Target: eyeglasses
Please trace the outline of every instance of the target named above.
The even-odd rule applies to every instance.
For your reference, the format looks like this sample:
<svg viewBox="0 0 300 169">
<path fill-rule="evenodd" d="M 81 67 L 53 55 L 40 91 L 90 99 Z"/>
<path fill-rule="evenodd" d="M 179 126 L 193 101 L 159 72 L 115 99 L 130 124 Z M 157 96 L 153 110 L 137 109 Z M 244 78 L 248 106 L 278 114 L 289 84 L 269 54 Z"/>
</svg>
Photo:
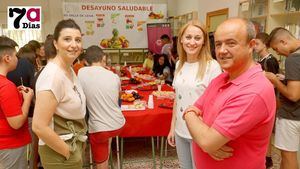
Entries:
<svg viewBox="0 0 300 169">
<path fill-rule="evenodd" d="M 75 84 L 73 88 L 74 92 L 76 92 L 80 99 L 82 105 L 82 100 L 80 92 L 79 93 L 77 86 L 76 88 Z"/>
</svg>

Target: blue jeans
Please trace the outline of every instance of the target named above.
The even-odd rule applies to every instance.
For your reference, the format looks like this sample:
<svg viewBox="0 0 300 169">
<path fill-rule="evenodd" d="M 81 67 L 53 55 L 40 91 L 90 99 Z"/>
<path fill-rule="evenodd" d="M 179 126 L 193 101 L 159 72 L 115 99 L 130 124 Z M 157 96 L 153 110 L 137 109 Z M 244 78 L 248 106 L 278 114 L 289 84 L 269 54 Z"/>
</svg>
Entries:
<svg viewBox="0 0 300 169">
<path fill-rule="evenodd" d="M 191 169 L 195 168 L 193 160 L 192 151 L 192 140 L 190 139 L 185 138 L 178 136 L 175 132 L 175 139 L 177 155 L 178 155 L 179 163 L 181 169 Z"/>
</svg>

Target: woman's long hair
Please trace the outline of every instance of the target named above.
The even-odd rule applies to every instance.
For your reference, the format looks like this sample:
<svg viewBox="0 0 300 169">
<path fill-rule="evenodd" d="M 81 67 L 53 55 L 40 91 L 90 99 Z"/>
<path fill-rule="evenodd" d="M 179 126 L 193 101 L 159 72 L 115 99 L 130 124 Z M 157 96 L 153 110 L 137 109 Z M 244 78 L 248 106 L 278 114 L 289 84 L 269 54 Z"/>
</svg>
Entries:
<svg viewBox="0 0 300 169">
<path fill-rule="evenodd" d="M 198 78 L 196 79 L 203 79 L 206 69 L 208 62 L 213 59 L 212 58 L 210 51 L 210 46 L 207 32 L 203 25 L 197 20 L 194 20 L 190 21 L 181 28 L 178 35 L 177 45 L 177 49 L 179 57 L 179 64 L 175 71 L 175 76 L 176 76 L 183 66 L 184 64 L 187 60 L 187 55 L 185 51 L 181 42 L 182 37 L 184 33 L 189 26 L 193 26 L 198 27 L 202 31 L 204 39 L 204 43 L 198 56 L 199 66 L 198 72 L 196 77 Z"/>
<path fill-rule="evenodd" d="M 163 74 L 163 71 L 166 66 L 167 68 L 168 63 L 167 65 L 167 55 L 163 54 L 158 54 L 160 55 L 156 56 L 156 58 L 154 62 L 153 73 L 154 71 L 155 75 L 156 77 L 158 73 L 160 75 Z M 159 64 L 159 58 L 162 58 L 160 57 L 164 57 L 164 64 L 162 65 Z"/>
</svg>

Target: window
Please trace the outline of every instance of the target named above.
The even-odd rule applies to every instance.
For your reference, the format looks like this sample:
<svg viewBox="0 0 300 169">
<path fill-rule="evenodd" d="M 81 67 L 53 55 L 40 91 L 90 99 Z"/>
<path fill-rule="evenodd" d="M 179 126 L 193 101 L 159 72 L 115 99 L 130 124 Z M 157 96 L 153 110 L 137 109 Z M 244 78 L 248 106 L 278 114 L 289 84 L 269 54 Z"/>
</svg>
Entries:
<svg viewBox="0 0 300 169">
<path fill-rule="evenodd" d="M 0 35 L 4 35 L 14 40 L 18 43 L 19 47 L 23 47 L 26 44 L 31 40 L 36 40 L 40 42 L 42 41 L 42 35 L 41 30 L 8 30 L 6 24 L 2 24 L 1 26 L 0 24 Z"/>
</svg>

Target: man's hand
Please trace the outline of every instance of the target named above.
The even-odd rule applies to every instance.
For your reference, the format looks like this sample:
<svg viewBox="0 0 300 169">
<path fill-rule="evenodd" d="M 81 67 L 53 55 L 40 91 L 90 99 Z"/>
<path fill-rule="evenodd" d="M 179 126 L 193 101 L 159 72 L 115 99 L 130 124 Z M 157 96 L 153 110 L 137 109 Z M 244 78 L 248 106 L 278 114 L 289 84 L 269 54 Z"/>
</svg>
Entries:
<svg viewBox="0 0 300 169">
<path fill-rule="evenodd" d="M 281 79 L 281 81 L 285 79 L 285 75 L 281 74 L 276 74 L 276 76 L 280 81 Z"/>
<path fill-rule="evenodd" d="M 195 106 L 193 105 L 188 106 L 185 110 L 185 112 L 189 111 L 193 111 L 197 113 L 195 114 L 199 114 L 197 115 L 202 116 L 203 113 Z"/>
<path fill-rule="evenodd" d="M 223 160 L 232 156 L 233 154 L 233 149 L 230 147 L 226 145 L 223 145 L 220 149 L 213 153 L 209 154 L 214 160 L 219 161 Z"/>
<path fill-rule="evenodd" d="M 274 86 L 275 84 L 278 79 L 278 78 L 274 73 L 268 72 L 264 72 L 266 78 L 267 77 Z"/>
</svg>

